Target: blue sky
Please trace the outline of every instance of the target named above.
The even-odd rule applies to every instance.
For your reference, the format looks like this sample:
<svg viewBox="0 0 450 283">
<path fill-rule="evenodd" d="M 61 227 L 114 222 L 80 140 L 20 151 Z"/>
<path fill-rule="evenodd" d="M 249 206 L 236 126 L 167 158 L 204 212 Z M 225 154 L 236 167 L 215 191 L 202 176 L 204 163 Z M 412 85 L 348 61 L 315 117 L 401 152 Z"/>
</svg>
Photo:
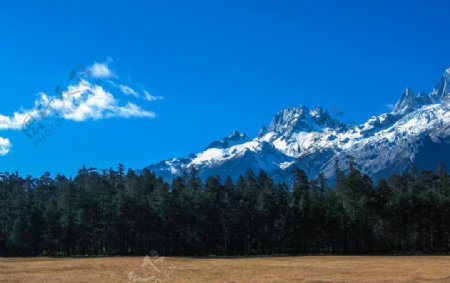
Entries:
<svg viewBox="0 0 450 283">
<path fill-rule="evenodd" d="M 127 167 L 140 168 L 163 159 L 188 155 L 204 148 L 210 141 L 220 139 L 236 129 L 253 136 L 282 108 L 301 104 L 345 111 L 344 119 L 361 122 L 373 115 L 388 111 L 387 105 L 396 101 L 405 87 L 410 86 L 416 91 L 430 91 L 450 63 L 450 2 L 433 0 L 421 1 L 218 1 L 35 1 L 3 1 L 0 10 L 0 115 L 11 118 L 14 113 L 29 113 L 42 92 L 53 97 L 56 85 L 69 85 L 67 79 L 72 69 L 91 68 L 94 63 L 103 64 L 114 73 L 100 79 L 115 100 L 96 112 L 97 116 L 74 117 L 65 121 L 38 147 L 22 132 L 15 129 L 0 129 L 0 136 L 13 144 L 9 152 L 0 157 L 0 171 L 12 171 L 39 176 L 45 171 L 72 175 L 84 164 L 89 167 L 106 168 L 122 163 Z M 140 97 L 123 93 L 119 85 L 131 87 Z M 130 104 L 139 108 L 131 116 L 123 113 Z M 146 101 L 144 90 L 157 99 Z"/>
</svg>

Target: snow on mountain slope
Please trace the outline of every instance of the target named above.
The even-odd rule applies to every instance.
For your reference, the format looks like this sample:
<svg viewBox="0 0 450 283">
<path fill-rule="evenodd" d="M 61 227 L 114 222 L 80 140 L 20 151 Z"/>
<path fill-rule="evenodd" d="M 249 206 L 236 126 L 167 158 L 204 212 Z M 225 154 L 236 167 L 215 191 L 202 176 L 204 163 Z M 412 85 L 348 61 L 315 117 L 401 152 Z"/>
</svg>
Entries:
<svg viewBox="0 0 450 283">
<path fill-rule="evenodd" d="M 312 179 L 322 172 L 330 178 L 334 172 L 334 165 L 337 159 L 344 170 L 348 167 L 349 160 L 353 161 L 357 168 L 375 178 L 385 177 L 392 174 L 404 172 L 412 163 L 421 166 L 434 166 L 441 162 L 450 165 L 450 153 L 444 152 L 450 150 L 450 67 L 429 94 L 420 93 L 416 96 L 411 89 L 407 88 L 391 113 L 387 113 L 372 117 L 365 123 L 355 126 L 346 124 L 332 117 L 321 108 L 309 109 L 305 106 L 287 108 L 276 114 L 268 128 L 262 128 L 258 137 L 251 140 L 244 134 L 235 131 L 228 137 L 212 143 L 203 151 L 185 158 L 176 158 L 151 165 L 147 168 L 168 180 L 194 167 L 200 170 L 200 175 L 204 178 L 211 175 L 218 175 L 222 177 L 229 175 L 236 178 L 250 168 L 256 171 L 263 169 L 277 180 L 288 180 L 293 167 L 303 169 Z"/>
</svg>

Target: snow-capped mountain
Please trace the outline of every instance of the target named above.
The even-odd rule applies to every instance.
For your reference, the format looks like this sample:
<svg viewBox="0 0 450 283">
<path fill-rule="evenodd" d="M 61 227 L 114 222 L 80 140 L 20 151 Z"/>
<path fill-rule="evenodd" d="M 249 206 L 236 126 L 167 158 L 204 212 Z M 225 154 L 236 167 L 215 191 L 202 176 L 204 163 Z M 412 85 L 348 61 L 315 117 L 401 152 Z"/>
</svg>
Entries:
<svg viewBox="0 0 450 283">
<path fill-rule="evenodd" d="M 303 169 L 312 179 L 322 172 L 328 177 L 333 177 L 335 164 L 337 160 L 343 170 L 347 169 L 350 161 L 359 169 L 376 179 L 405 171 L 413 164 L 420 168 L 435 169 L 439 163 L 450 164 L 450 67 L 429 94 L 421 92 L 417 95 L 408 87 L 391 112 L 372 117 L 366 122 L 360 125 L 349 125 L 332 117 L 321 108 L 310 109 L 305 106 L 287 108 L 276 114 L 268 128 L 263 127 L 256 138 L 250 139 L 244 134 L 237 131 L 220 141 L 213 142 L 203 151 L 185 158 L 175 158 L 149 166 L 148 169 L 169 180 L 195 166 L 204 178 L 211 175 L 218 175 L 222 177 L 229 175 L 236 178 L 250 168 L 256 171 L 263 169 L 277 180 L 289 180 L 290 172 L 295 168 Z"/>
</svg>

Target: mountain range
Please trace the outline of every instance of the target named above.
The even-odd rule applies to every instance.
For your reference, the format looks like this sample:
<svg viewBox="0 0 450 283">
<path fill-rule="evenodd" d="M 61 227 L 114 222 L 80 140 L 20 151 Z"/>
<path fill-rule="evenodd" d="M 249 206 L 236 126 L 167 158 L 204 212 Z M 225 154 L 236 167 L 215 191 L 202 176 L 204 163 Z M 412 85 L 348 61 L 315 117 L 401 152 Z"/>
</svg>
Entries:
<svg viewBox="0 0 450 283">
<path fill-rule="evenodd" d="M 281 110 L 273 118 L 269 127 L 263 127 L 256 138 L 250 139 L 246 134 L 235 131 L 221 140 L 212 142 L 202 151 L 184 158 L 174 158 L 150 165 L 146 168 L 162 177 L 170 180 L 193 167 L 197 168 L 202 178 L 217 174 L 223 178 L 230 175 L 234 180 L 250 168 L 256 172 L 262 169 L 277 181 L 289 181 L 293 168 L 303 169 L 310 178 L 316 178 L 322 172 L 328 178 L 333 178 L 337 161 L 342 170 L 348 170 L 350 163 L 376 180 L 398 173 L 405 173 L 413 164 L 419 169 L 435 169 L 439 163 L 450 165 L 450 70 L 449 67 L 430 93 L 420 92 L 416 95 L 409 87 L 405 90 L 391 112 L 372 117 L 362 124 L 354 125 L 343 122 L 320 107 L 312 109 L 302 105 Z"/>
</svg>

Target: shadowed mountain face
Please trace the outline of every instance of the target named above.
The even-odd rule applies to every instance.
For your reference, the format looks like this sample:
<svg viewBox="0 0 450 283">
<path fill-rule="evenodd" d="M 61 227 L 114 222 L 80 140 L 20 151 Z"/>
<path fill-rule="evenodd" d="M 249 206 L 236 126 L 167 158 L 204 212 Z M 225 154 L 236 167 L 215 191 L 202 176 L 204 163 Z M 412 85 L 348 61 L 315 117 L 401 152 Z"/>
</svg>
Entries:
<svg viewBox="0 0 450 283">
<path fill-rule="evenodd" d="M 376 179 L 404 172 L 413 164 L 422 169 L 435 169 L 440 162 L 450 166 L 450 70 L 449 68 L 429 94 L 421 92 L 416 96 L 411 89 L 407 88 L 395 106 L 392 112 L 372 117 L 366 122 L 360 125 L 348 125 L 332 117 L 321 108 L 310 109 L 305 106 L 293 107 L 282 110 L 275 115 L 269 127 L 261 129 L 258 136 L 250 140 L 245 134 L 235 131 L 229 136 L 219 141 L 212 142 L 204 151 L 185 158 L 175 158 L 146 167 L 160 176 L 170 179 L 181 174 L 192 167 L 197 168 L 203 178 L 212 175 L 218 175 L 224 178 L 228 175 L 235 179 L 250 168 L 256 171 L 264 170 L 278 181 L 289 181 L 291 169 L 298 168 L 304 170 L 310 178 L 316 178 L 321 171 L 328 177 L 332 179 L 336 160 L 342 169 L 347 171 L 350 159 L 358 169 Z"/>
</svg>

